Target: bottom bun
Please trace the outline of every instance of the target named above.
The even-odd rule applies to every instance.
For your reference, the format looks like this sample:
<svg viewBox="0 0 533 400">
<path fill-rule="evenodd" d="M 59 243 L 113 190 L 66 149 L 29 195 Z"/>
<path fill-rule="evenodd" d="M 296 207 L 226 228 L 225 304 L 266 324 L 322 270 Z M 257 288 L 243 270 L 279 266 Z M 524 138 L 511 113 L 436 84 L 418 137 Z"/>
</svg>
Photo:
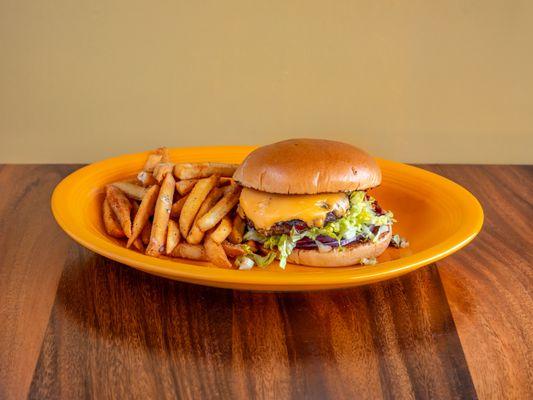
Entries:
<svg viewBox="0 0 533 400">
<path fill-rule="evenodd" d="M 288 262 L 295 264 L 318 267 L 338 267 L 349 266 L 359 264 L 362 259 L 378 257 L 387 249 L 392 236 L 392 230 L 390 225 L 388 231 L 382 233 L 376 242 L 370 242 L 358 243 L 344 246 L 342 250 L 338 248 L 334 248 L 330 251 L 326 252 L 320 252 L 316 250 L 294 249 L 288 258 Z"/>
</svg>

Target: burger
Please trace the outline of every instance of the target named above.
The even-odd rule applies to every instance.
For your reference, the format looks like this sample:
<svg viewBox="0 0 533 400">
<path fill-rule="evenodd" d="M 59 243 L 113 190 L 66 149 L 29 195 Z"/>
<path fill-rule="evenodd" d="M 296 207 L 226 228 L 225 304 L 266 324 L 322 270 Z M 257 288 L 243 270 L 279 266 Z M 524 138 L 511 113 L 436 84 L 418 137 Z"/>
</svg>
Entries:
<svg viewBox="0 0 533 400">
<path fill-rule="evenodd" d="M 261 247 L 264 255 L 253 260 L 260 265 L 267 265 L 278 257 L 280 267 L 285 268 L 287 262 L 316 267 L 337 267 L 358 264 L 372 264 L 388 247 L 392 237 L 393 214 L 383 209 L 367 192 L 381 183 L 381 171 L 375 160 L 363 150 L 349 144 L 329 140 L 307 139 L 292 139 L 257 148 L 249 154 L 235 172 L 233 177 L 243 188 L 240 196 L 239 211 L 246 220 L 247 229 L 244 239 L 256 241 Z"/>
</svg>

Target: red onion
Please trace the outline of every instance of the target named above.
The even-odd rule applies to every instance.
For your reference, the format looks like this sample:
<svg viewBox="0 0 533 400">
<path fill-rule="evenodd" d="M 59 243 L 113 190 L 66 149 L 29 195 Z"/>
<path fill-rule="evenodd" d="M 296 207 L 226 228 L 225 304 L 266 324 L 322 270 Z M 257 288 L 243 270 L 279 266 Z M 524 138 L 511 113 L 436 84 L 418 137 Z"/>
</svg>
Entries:
<svg viewBox="0 0 533 400">
<path fill-rule="evenodd" d="M 318 247 L 314 240 L 307 237 L 304 237 L 297 242 L 295 247 L 302 249 L 315 249 Z M 320 235 L 315 239 L 325 245 L 332 247 L 339 247 L 339 240 L 326 236 Z M 341 239 L 340 244 L 344 246 L 350 243 L 355 242 L 362 239 L 361 234 L 351 239 Z"/>
</svg>

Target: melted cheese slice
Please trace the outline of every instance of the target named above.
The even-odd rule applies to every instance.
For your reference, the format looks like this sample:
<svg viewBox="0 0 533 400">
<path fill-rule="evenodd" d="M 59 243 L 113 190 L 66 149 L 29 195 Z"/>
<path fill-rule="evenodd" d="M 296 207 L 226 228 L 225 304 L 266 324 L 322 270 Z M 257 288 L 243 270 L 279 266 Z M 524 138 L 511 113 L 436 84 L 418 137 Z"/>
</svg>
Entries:
<svg viewBox="0 0 533 400">
<path fill-rule="evenodd" d="M 298 219 L 304 221 L 309 226 L 323 226 L 327 214 L 332 211 L 341 209 L 345 211 L 348 207 L 349 203 L 347 195 L 343 193 L 330 193 L 311 195 L 287 195 L 267 193 L 247 188 L 244 188 L 241 193 L 240 200 L 240 206 L 244 212 L 247 218 L 251 220 L 256 228 L 263 229 L 268 229 L 276 223 Z"/>
</svg>

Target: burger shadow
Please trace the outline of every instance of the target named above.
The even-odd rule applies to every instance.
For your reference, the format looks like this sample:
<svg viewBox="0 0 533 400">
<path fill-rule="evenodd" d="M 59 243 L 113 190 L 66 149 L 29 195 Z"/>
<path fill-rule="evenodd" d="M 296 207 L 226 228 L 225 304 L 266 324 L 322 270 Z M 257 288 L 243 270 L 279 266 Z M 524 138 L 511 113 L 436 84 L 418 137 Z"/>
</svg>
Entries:
<svg viewBox="0 0 533 400">
<path fill-rule="evenodd" d="M 238 343 L 247 348 L 260 346 L 259 342 L 268 342 L 271 335 L 280 335 L 285 338 L 287 349 L 297 342 L 307 343 L 309 347 L 299 345 L 301 354 L 299 360 L 302 364 L 328 350 L 324 341 L 329 339 L 339 320 L 343 323 L 354 341 L 368 340 L 368 332 L 372 332 L 376 347 L 391 323 L 400 339 L 399 343 L 401 351 L 413 351 L 413 337 L 416 346 L 426 346 L 423 336 L 429 333 L 422 331 L 425 319 L 429 318 L 433 337 L 444 337 L 456 335 L 453 323 L 436 267 L 425 268 L 400 278 L 372 285 L 345 289 L 310 292 L 257 292 L 222 289 L 179 282 L 150 275 L 107 259 L 79 247 L 77 253 L 65 268 L 59 284 L 53 318 L 58 329 L 66 329 L 66 323 L 93 340 L 113 343 L 123 349 L 140 349 L 157 358 L 165 359 L 171 354 L 190 357 L 206 364 L 206 352 L 216 353 L 221 362 L 231 363 L 234 347 Z M 421 299 L 429 296 L 431 300 L 429 317 Z"/>
</svg>

